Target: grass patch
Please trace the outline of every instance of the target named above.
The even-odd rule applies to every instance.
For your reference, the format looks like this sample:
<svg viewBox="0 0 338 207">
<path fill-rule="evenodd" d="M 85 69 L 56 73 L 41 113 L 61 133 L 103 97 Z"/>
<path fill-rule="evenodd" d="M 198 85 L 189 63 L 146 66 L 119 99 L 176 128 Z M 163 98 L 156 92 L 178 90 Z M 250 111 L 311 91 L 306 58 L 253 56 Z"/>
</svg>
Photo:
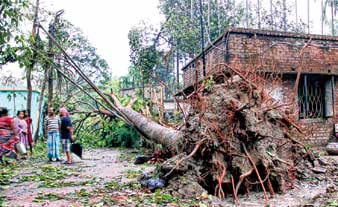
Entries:
<svg viewBox="0 0 338 207">
<path fill-rule="evenodd" d="M 338 200 L 333 200 L 329 201 L 328 203 L 326 203 L 324 207 L 338 207 Z"/>
<path fill-rule="evenodd" d="M 64 170 L 70 171 L 71 169 L 64 169 L 60 167 L 52 166 L 48 165 L 44 165 L 40 167 L 39 166 L 40 170 L 36 171 L 34 175 L 32 175 L 20 177 L 20 182 L 36 182 L 40 181 L 42 182 L 39 186 L 39 187 L 52 188 L 57 188 L 73 186 L 84 185 L 88 185 L 93 184 L 95 180 L 90 180 L 77 183 L 75 182 L 65 182 L 62 180 L 77 173 L 73 172 L 67 172 Z"/>
<path fill-rule="evenodd" d="M 49 193 L 47 194 L 42 194 L 38 196 L 33 199 L 33 202 L 35 202 L 39 203 L 44 202 L 48 200 L 49 201 L 55 201 L 63 199 L 62 196 L 59 195 L 54 193 Z"/>
<path fill-rule="evenodd" d="M 46 181 L 42 183 L 39 187 L 54 188 L 70 187 L 79 186 L 92 186 L 96 184 L 98 182 L 95 180 L 85 180 L 87 181 L 75 182 L 71 181 L 67 182 L 63 181 L 57 182 L 46 182 Z"/>
<path fill-rule="evenodd" d="M 0 206 L 4 206 L 6 200 L 6 196 L 2 194 L 0 194 Z"/>
<path fill-rule="evenodd" d="M 141 174 L 142 174 L 143 171 L 141 170 L 134 170 L 128 169 L 126 173 L 127 173 L 127 178 L 131 179 L 135 179 L 136 178 Z"/>
<path fill-rule="evenodd" d="M 47 143 L 44 141 L 40 140 L 34 145 L 33 150 L 33 156 L 36 158 L 42 159 L 46 159 L 47 155 Z"/>
<path fill-rule="evenodd" d="M 0 171 L 0 186 L 8 185 L 13 178 L 17 175 L 17 171 L 16 169 L 17 167 L 12 165 L 8 165 L 6 166 L 1 166 Z"/>
<path fill-rule="evenodd" d="M 121 155 L 120 153 L 119 158 L 120 161 L 124 161 L 133 162 L 135 159 L 137 155 L 138 154 L 132 154 L 127 152 L 121 151 Z"/>
</svg>

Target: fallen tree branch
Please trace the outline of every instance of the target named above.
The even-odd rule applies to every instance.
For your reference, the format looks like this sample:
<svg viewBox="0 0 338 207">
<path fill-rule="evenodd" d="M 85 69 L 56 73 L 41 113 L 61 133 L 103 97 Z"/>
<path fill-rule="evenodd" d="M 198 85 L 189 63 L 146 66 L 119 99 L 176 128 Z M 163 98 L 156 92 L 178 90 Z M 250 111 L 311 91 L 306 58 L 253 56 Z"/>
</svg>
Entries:
<svg viewBox="0 0 338 207">
<path fill-rule="evenodd" d="M 41 25 L 38 26 L 47 34 L 47 35 L 60 50 L 62 53 L 66 58 L 65 60 L 66 60 L 71 67 L 77 71 L 80 76 L 85 80 L 100 97 L 111 107 L 117 112 L 116 116 L 120 118 L 129 124 L 133 126 L 134 126 L 132 122 L 119 110 L 119 108 L 110 101 L 95 85 L 83 72 L 80 68 L 75 62 L 67 53 L 63 48 L 47 30 Z M 69 81 L 70 79 L 71 78 L 66 77 Z M 58 70 L 59 72 L 62 70 Z M 108 108 L 105 109 L 109 110 Z"/>
</svg>

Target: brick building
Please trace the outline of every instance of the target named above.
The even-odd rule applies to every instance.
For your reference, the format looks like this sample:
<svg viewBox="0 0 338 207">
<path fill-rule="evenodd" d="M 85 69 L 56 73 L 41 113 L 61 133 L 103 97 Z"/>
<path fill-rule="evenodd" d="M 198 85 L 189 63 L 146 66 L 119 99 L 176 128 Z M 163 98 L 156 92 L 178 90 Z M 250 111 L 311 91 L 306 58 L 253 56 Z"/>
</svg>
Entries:
<svg viewBox="0 0 338 207">
<path fill-rule="evenodd" d="M 294 87 L 298 68 L 302 63 L 302 71 L 298 89 L 296 113 L 299 125 L 303 128 L 306 135 L 307 142 L 311 144 L 321 145 L 325 145 L 333 134 L 333 125 L 338 122 L 338 55 L 338 36 L 330 36 L 314 35 L 251 29 L 229 29 L 221 36 L 204 50 L 205 64 L 205 72 L 203 68 L 202 54 L 199 55 L 182 68 L 183 74 L 184 86 L 186 93 L 196 81 L 204 80 L 204 74 L 209 75 L 217 71 L 218 66 L 222 63 L 242 68 L 254 68 L 267 74 L 280 74 L 282 80 L 274 90 L 273 97 L 283 103 L 289 103 L 292 97 Z"/>
</svg>

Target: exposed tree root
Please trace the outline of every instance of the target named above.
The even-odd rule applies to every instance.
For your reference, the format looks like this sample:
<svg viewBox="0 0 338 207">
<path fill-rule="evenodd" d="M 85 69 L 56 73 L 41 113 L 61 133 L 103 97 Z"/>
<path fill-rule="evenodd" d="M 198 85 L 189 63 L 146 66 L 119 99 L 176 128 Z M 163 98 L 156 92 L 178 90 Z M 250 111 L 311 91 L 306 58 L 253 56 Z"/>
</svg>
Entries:
<svg viewBox="0 0 338 207">
<path fill-rule="evenodd" d="M 242 144 L 242 146 L 246 155 L 250 161 L 255 171 L 261 185 L 263 190 L 266 203 L 267 204 L 268 204 L 268 200 L 269 200 L 267 195 L 266 192 L 263 181 L 262 180 L 259 172 L 255 163 L 248 152 L 244 144 Z"/>
<path fill-rule="evenodd" d="M 312 163 L 312 157 L 300 140 L 303 136 L 300 128 L 292 118 L 293 116 L 284 111 L 291 104 L 281 104 L 272 99 L 269 92 L 263 87 L 263 79 L 253 73 L 227 68 L 221 73 L 222 78 L 216 77 L 219 82 L 206 90 L 204 82 L 196 86 L 196 90 L 188 96 L 192 106 L 192 110 L 189 114 L 185 128 L 181 129 L 184 137 L 178 142 L 185 155 L 180 153 L 179 158 L 173 158 L 166 162 L 160 172 L 162 176 L 168 179 L 187 173 L 191 176 L 195 176 L 195 180 L 210 193 L 222 198 L 232 194 L 235 202 L 239 204 L 238 194 L 249 194 L 250 191 L 263 191 L 266 204 L 267 206 L 269 201 L 268 192 L 272 198 L 276 192 L 283 192 L 288 189 L 293 188 L 293 184 L 297 178 L 297 171 L 302 170 L 307 171 L 308 169 L 301 169 L 296 165 L 307 162 Z"/>
</svg>

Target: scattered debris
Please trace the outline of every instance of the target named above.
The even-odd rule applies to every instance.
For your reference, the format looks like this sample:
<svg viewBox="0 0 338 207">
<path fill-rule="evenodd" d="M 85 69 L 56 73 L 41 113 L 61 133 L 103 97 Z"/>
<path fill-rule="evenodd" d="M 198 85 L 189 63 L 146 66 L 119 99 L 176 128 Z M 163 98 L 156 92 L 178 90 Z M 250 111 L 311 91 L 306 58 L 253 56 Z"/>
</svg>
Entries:
<svg viewBox="0 0 338 207">
<path fill-rule="evenodd" d="M 147 162 L 151 159 L 152 159 L 152 157 L 143 155 L 140 155 L 136 157 L 135 160 L 134 164 L 143 164 Z"/>
<path fill-rule="evenodd" d="M 165 187 L 166 183 L 165 180 L 164 180 L 160 178 L 153 178 L 146 174 L 143 174 L 140 180 L 141 185 L 147 188 L 151 191 L 153 191 L 157 189 L 161 189 Z"/>
</svg>

